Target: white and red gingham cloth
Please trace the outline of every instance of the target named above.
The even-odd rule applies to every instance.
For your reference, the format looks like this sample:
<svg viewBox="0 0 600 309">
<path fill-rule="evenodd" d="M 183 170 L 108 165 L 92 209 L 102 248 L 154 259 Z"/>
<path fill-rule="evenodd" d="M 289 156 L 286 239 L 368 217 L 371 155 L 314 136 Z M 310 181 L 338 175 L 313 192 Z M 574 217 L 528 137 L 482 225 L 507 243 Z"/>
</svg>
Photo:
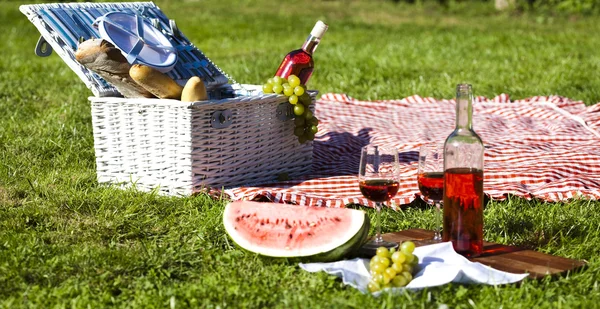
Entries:
<svg viewBox="0 0 600 309">
<path fill-rule="evenodd" d="M 562 201 L 574 198 L 600 199 L 600 104 L 586 107 L 584 103 L 557 96 L 531 98 L 512 102 L 506 94 L 492 99 L 481 97 L 475 98 L 473 122 L 475 130 L 483 140 L 485 146 L 484 181 L 484 192 L 493 199 L 504 199 L 509 194 L 529 199 L 536 198 L 548 201 Z M 401 168 L 401 183 L 399 192 L 389 204 L 393 208 L 412 202 L 419 194 L 416 178 L 417 171 L 418 149 L 422 143 L 434 141 L 442 142 L 453 130 L 455 123 L 455 101 L 414 96 L 399 100 L 373 101 L 360 101 L 341 94 L 325 94 L 317 102 L 315 114 L 320 120 L 319 131 L 314 142 L 312 173 L 303 178 L 260 186 L 235 188 L 224 191 L 234 200 L 263 198 L 275 202 L 317 206 L 340 207 L 352 203 L 373 206 L 359 191 L 357 177 L 361 146 L 374 142 L 399 148 Z"/>
</svg>

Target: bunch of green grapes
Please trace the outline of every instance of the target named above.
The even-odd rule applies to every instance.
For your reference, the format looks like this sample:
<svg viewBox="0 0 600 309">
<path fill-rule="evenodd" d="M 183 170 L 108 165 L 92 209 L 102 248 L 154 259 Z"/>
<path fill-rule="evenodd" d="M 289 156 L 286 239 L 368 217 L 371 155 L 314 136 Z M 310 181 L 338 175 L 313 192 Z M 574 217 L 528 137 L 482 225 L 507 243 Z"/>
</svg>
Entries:
<svg viewBox="0 0 600 309">
<path fill-rule="evenodd" d="M 399 250 L 380 247 L 377 249 L 376 254 L 370 261 L 370 266 L 371 280 L 367 287 L 370 292 L 376 292 L 385 288 L 396 287 L 405 287 L 413 278 L 413 272 L 418 263 L 418 258 L 413 253 L 415 245 L 412 241 L 406 241 L 401 244 Z"/>
<path fill-rule="evenodd" d="M 312 100 L 310 96 L 306 91 L 306 86 L 300 83 L 300 79 L 295 75 L 290 75 L 287 79 L 277 76 L 268 79 L 266 83 L 263 86 L 263 93 L 269 93 L 282 94 L 288 97 L 288 101 L 293 107 L 295 127 L 294 131 L 294 135 L 298 137 L 299 142 L 303 143 L 314 140 L 314 136 L 318 131 L 318 119 L 314 116 L 309 107 L 312 103 Z"/>
</svg>

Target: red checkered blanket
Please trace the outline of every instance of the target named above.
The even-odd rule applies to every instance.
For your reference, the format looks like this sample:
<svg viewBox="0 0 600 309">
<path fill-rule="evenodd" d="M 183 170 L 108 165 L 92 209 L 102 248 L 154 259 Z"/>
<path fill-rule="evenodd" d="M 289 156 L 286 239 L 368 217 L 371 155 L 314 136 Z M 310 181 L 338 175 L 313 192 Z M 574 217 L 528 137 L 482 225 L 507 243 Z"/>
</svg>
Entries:
<svg viewBox="0 0 600 309">
<path fill-rule="evenodd" d="M 512 102 L 506 94 L 492 99 L 481 97 L 475 98 L 473 122 L 475 130 L 483 140 L 485 147 L 484 192 L 492 199 L 503 199 L 510 194 L 528 199 L 537 198 L 548 201 L 560 201 L 580 197 L 592 199 L 600 199 L 600 103 L 586 108 L 585 103 L 556 96 L 531 98 Z M 350 203 L 374 206 L 359 192 L 357 176 L 361 147 L 371 142 L 385 143 L 399 148 L 401 167 L 401 188 L 390 204 L 394 208 L 411 202 L 419 196 L 416 178 L 419 146 L 425 142 L 442 141 L 452 132 L 455 122 L 455 101 L 414 96 L 399 100 L 373 101 L 360 101 L 341 94 L 325 94 L 317 102 L 315 114 L 320 119 L 319 132 L 315 138 L 312 173 L 303 178 L 255 187 L 242 187 L 225 191 L 233 200 L 263 198 L 276 202 L 335 207 L 341 207 Z"/>
</svg>

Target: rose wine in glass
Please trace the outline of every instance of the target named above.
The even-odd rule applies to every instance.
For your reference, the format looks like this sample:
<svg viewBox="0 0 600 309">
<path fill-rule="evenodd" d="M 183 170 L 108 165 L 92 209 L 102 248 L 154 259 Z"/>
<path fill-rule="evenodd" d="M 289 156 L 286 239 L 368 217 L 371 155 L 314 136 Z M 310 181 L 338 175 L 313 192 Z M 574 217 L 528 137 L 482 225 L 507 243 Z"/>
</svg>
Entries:
<svg viewBox="0 0 600 309">
<path fill-rule="evenodd" d="M 396 148 L 383 146 L 367 145 L 361 149 L 361 155 L 358 178 L 360 190 L 364 197 L 376 203 L 377 217 L 375 238 L 361 247 L 360 253 L 364 256 L 374 256 L 378 247 L 397 248 L 398 243 L 384 241 L 381 235 L 381 209 L 385 203 L 395 196 L 399 189 L 399 169 L 398 152 Z"/>
<path fill-rule="evenodd" d="M 422 145 L 419 150 L 419 156 L 417 180 L 418 186 L 424 200 L 426 202 L 430 205 L 435 207 L 435 224 L 433 241 L 437 242 L 442 240 L 440 229 L 442 224 L 441 215 L 441 201 L 443 198 L 444 180 L 443 165 L 443 144 L 438 144 L 435 143 Z"/>
<path fill-rule="evenodd" d="M 483 251 L 483 213 L 484 193 L 483 188 L 484 146 L 482 140 L 475 132 L 472 125 L 473 101 L 472 86 L 467 84 L 459 84 L 457 88 L 456 105 L 456 125 L 454 130 L 447 138 L 444 145 L 444 186 L 443 201 L 444 205 L 443 236 L 443 241 L 451 241 L 456 252 L 468 257 L 480 255 Z"/>
</svg>

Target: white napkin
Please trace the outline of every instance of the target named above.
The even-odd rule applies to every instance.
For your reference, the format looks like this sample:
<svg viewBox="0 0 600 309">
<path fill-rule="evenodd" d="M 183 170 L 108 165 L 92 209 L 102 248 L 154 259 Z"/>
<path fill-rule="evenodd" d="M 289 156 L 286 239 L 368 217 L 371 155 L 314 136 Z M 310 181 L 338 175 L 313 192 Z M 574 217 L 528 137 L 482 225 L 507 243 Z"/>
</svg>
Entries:
<svg viewBox="0 0 600 309">
<path fill-rule="evenodd" d="M 472 262 L 455 252 L 450 242 L 416 247 L 413 254 L 419 258 L 418 272 L 414 276 L 413 280 L 404 288 L 393 288 L 386 291 L 392 292 L 401 291 L 405 289 L 416 290 L 446 284 L 452 282 L 460 283 L 498 285 L 519 282 L 529 274 L 515 274 L 497 270 L 477 262 Z M 367 286 L 371 278 L 368 259 L 355 258 L 351 260 L 345 260 L 328 263 L 300 263 L 301 268 L 310 272 L 324 271 L 342 278 L 343 283 L 351 286 L 364 293 L 368 293 Z M 382 292 L 377 292 L 373 294 L 378 296 Z"/>
</svg>

